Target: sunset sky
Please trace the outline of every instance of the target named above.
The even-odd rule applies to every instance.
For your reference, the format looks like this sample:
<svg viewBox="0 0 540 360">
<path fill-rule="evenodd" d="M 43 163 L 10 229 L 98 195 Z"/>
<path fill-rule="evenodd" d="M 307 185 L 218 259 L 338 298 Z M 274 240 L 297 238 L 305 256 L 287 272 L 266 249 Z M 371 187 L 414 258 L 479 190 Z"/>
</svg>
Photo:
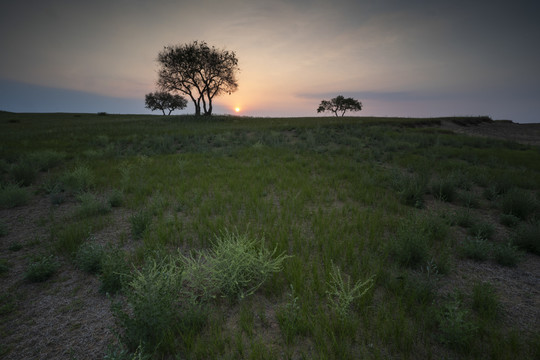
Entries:
<svg viewBox="0 0 540 360">
<path fill-rule="evenodd" d="M 509 119 L 519 122 L 540 122 L 540 1 L 450 1 L 382 0 L 378 1 L 350 0 L 192 0 L 101 0 L 85 1 L 63 0 L 2 1 L 0 8 L 0 110 L 23 112 L 81 112 L 144 113 L 144 95 L 155 90 L 158 65 L 155 57 L 164 46 L 203 40 L 210 45 L 235 51 L 239 60 L 239 91 L 216 99 L 215 113 L 233 113 L 237 106 L 241 114 L 253 116 L 315 116 L 319 101 L 341 94 L 359 99 L 365 107 L 357 116 L 422 116 L 488 115 L 495 119 Z M 192 104 L 185 111 L 175 113 L 193 113 Z"/>
</svg>

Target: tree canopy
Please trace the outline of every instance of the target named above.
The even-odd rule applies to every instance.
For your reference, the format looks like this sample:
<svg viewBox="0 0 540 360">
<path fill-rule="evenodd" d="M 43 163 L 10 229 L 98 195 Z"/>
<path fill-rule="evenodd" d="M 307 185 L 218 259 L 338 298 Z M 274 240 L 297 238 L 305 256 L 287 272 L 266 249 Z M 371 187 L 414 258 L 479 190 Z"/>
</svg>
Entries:
<svg viewBox="0 0 540 360">
<path fill-rule="evenodd" d="M 322 100 L 317 110 L 318 113 L 328 111 L 330 111 L 336 115 L 337 117 L 339 112 L 343 117 L 346 111 L 360 111 L 362 108 L 362 103 L 355 99 L 351 98 L 346 98 L 341 95 L 338 96 L 329 100 Z"/>
<path fill-rule="evenodd" d="M 188 44 L 166 47 L 158 54 L 158 61 L 160 65 L 158 85 L 162 90 L 181 93 L 187 95 L 192 101 L 195 107 L 195 115 L 201 115 L 201 105 L 204 115 L 212 115 L 213 108 L 212 103 L 214 97 L 226 93 L 230 94 L 238 89 L 236 74 L 239 69 L 235 52 L 209 47 L 206 42 L 195 41 Z"/>
<path fill-rule="evenodd" d="M 174 95 L 170 93 L 161 91 L 162 92 L 158 92 L 146 94 L 145 99 L 145 107 L 152 111 L 161 110 L 165 116 L 165 110 L 169 110 L 167 115 L 170 115 L 174 110 L 179 109 L 184 109 L 187 105 L 187 100 L 183 97 L 179 95 Z"/>
</svg>

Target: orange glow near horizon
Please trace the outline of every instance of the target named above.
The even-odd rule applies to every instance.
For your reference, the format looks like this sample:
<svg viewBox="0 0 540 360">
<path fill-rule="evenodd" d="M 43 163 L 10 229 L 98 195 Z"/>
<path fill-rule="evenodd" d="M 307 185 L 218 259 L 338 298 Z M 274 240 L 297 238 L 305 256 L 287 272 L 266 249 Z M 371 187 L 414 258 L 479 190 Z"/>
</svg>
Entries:
<svg viewBox="0 0 540 360">
<path fill-rule="evenodd" d="M 234 109 L 236 113 L 240 112 L 241 108 L 240 110 L 240 107 L 237 107 Z"/>
</svg>

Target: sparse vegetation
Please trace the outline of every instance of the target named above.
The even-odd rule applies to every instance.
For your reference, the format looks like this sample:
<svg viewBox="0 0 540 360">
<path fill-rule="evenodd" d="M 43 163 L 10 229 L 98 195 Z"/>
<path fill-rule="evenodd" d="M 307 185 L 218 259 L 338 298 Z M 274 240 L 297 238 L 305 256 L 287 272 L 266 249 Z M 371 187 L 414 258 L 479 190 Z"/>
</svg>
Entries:
<svg viewBox="0 0 540 360">
<path fill-rule="evenodd" d="M 44 357 L 53 357 L 38 329 L 43 324 L 66 331 L 48 333 L 47 342 L 73 344 L 72 357 L 84 357 L 80 349 L 110 359 L 154 358 L 233 359 L 318 358 L 322 359 L 391 358 L 537 358 L 539 334 L 530 321 L 538 315 L 528 273 L 537 264 L 538 204 L 540 200 L 540 154 L 536 148 L 485 138 L 458 135 L 443 129 L 440 124 L 455 121 L 473 126 L 477 118 L 417 119 L 366 118 L 361 117 L 261 119 L 244 117 L 140 116 L 81 114 L 0 114 L 0 160 L 0 183 L 3 191 L 9 187 L 25 193 L 25 202 L 0 202 L 0 222 L 9 230 L 2 237 L 0 294 L 0 318 L 0 332 L 6 345 L 0 351 L 9 358 L 30 348 Z M 27 160 L 37 174 L 27 187 L 14 185 L 13 166 Z M 29 284 L 30 264 L 37 278 L 53 277 L 41 284 Z M 24 133 L 9 120 L 24 122 Z M 111 327 L 115 335 L 93 328 Z M 516 305 L 517 298 L 528 299 Z"/>
</svg>

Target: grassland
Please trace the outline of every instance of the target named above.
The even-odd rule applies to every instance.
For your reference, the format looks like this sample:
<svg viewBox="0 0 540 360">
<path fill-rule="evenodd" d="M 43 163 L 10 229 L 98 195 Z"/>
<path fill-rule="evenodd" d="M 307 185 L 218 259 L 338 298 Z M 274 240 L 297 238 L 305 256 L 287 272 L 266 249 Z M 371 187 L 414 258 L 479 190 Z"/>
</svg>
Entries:
<svg viewBox="0 0 540 360">
<path fill-rule="evenodd" d="M 464 125 L 488 121 L 483 118 L 406 119 L 402 118 L 276 118 L 102 115 L 82 114 L 0 114 L 0 313 L 1 355 L 7 359 L 37 358 L 116 359 L 154 358 L 207 359 L 411 359 L 540 358 L 540 288 L 540 148 L 506 141 L 461 135 L 440 128 L 441 121 Z"/>
</svg>

